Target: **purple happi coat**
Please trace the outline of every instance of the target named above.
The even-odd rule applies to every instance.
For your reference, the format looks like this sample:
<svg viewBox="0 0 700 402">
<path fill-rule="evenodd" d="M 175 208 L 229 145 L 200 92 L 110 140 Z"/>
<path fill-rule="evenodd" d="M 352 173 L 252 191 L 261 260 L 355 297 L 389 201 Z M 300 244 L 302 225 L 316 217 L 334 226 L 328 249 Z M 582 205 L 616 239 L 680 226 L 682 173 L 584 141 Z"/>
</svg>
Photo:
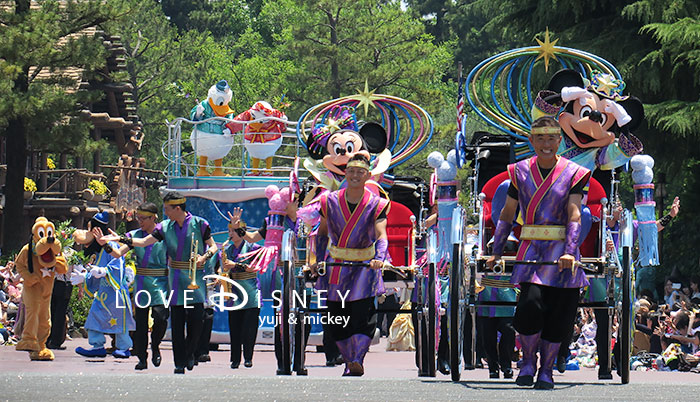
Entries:
<svg viewBox="0 0 700 402">
<path fill-rule="evenodd" d="M 570 190 L 579 183 L 588 181 L 591 171 L 562 157 L 561 156 L 546 178 L 542 176 L 536 164 L 536 156 L 508 166 L 508 176 L 518 191 L 518 200 L 523 216 L 525 225 L 551 225 L 566 226 L 568 219 L 567 207 Z M 578 288 L 588 285 L 588 281 L 582 269 L 576 269 L 575 275 L 568 269 L 559 271 L 557 265 L 514 265 L 511 283 L 531 283 L 564 288 Z M 525 240 L 521 239 L 516 260 L 556 261 L 565 253 L 565 240 Z"/>
<path fill-rule="evenodd" d="M 376 219 L 387 206 L 389 201 L 382 198 L 365 189 L 363 198 L 352 213 L 345 198 L 345 188 L 331 193 L 321 199 L 321 211 L 326 218 L 331 245 L 344 248 L 364 249 L 372 246 L 376 240 L 375 225 Z M 380 270 L 374 270 L 367 267 L 329 267 L 326 275 L 319 278 L 316 284 L 316 289 L 328 291 L 327 298 L 331 301 L 341 301 L 338 291 L 344 296 L 349 291 L 346 301 L 353 301 L 381 295 L 385 292 L 384 286 Z M 341 262 L 329 257 L 328 262 Z"/>
</svg>

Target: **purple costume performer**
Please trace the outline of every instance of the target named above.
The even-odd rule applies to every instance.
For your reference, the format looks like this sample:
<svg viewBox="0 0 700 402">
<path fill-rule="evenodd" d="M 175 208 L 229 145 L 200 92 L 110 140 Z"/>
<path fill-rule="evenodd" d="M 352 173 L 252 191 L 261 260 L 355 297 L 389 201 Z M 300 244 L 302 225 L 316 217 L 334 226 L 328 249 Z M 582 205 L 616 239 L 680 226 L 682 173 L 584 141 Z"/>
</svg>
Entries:
<svg viewBox="0 0 700 402">
<path fill-rule="evenodd" d="M 384 286 L 380 271 L 364 267 L 330 267 L 326 275 L 319 277 L 315 289 L 327 291 L 328 306 L 331 317 L 350 316 L 346 325 L 331 325 L 331 332 L 346 363 L 345 376 L 350 374 L 349 366 L 356 363 L 362 366 L 365 354 L 367 353 L 376 328 L 375 297 L 384 293 Z M 384 261 L 387 256 L 387 246 L 386 239 L 376 240 L 375 224 L 377 220 L 387 208 L 389 202 L 365 189 L 362 200 L 352 209 L 345 197 L 346 189 L 330 193 L 321 199 L 321 214 L 326 218 L 330 241 L 328 262 L 342 262 L 353 261 L 369 263 L 373 259 Z M 327 242 L 319 236 L 317 250 L 318 259 L 323 261 Z"/>
<path fill-rule="evenodd" d="M 522 290 L 515 313 L 514 326 L 519 333 L 523 350 L 523 364 L 515 384 L 524 386 L 533 384 L 536 367 L 538 346 L 540 351 L 540 368 L 535 388 L 548 389 L 553 388 L 552 369 L 560 344 L 569 332 L 574 321 L 579 295 L 579 288 L 589 284 L 582 269 L 569 270 L 559 270 L 557 265 L 514 265 L 511 282 L 520 284 Z M 577 242 L 580 231 L 580 222 L 569 222 L 568 208 L 571 191 L 576 188 L 582 188 L 591 175 L 589 170 L 560 156 L 551 171 L 543 173 L 537 163 L 537 156 L 508 166 L 508 174 L 512 185 L 517 191 L 518 202 L 524 219 L 516 260 L 555 261 L 566 254 L 579 258 Z M 511 224 L 499 219 L 494 237 L 494 255 L 501 255 Z"/>
</svg>

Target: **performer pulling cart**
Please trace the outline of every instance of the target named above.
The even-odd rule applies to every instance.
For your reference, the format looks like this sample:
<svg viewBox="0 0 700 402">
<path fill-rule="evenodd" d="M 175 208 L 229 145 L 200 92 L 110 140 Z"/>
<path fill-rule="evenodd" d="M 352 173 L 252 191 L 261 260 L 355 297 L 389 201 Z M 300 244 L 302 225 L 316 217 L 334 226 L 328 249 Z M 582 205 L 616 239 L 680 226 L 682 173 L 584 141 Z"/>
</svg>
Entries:
<svg viewBox="0 0 700 402">
<path fill-rule="evenodd" d="M 535 389 L 550 389 L 554 387 L 552 369 L 560 344 L 574 322 L 581 287 L 589 285 L 583 269 L 576 269 L 575 262 L 578 256 L 578 238 L 581 232 L 581 219 L 580 210 L 584 187 L 590 176 L 589 170 L 556 155 L 561 139 L 558 123 L 553 119 L 544 117 L 535 121 L 532 127 L 530 141 L 537 156 L 508 166 L 508 173 L 511 180 L 511 186 L 494 235 L 493 255 L 486 262 L 491 269 L 501 256 L 519 204 L 524 216 L 524 224 L 517 256 L 517 260 L 558 261 L 558 266 L 548 265 L 515 265 L 510 282 L 521 284 L 521 292 L 514 318 L 514 327 L 519 332 L 523 351 L 523 364 L 515 384 L 522 386 L 535 385 Z M 536 370 L 538 348 L 540 352 L 540 368 Z M 537 382 L 533 380 L 537 370 Z"/>
</svg>

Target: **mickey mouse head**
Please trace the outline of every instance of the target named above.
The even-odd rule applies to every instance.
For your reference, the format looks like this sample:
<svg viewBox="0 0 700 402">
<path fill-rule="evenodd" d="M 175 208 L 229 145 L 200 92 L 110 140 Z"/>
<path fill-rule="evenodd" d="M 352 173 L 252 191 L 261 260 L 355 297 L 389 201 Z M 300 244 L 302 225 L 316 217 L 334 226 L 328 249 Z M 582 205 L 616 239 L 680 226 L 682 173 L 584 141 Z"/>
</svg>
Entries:
<svg viewBox="0 0 700 402">
<path fill-rule="evenodd" d="M 564 103 L 564 108 L 560 113 L 558 119 L 562 130 L 570 140 L 574 142 L 579 148 L 597 148 L 609 145 L 614 142 L 617 134 L 629 134 L 633 130 L 637 128 L 644 118 L 644 113 L 642 103 L 638 98 L 631 96 L 622 96 L 622 91 L 625 87 L 624 82 L 616 79 L 610 75 L 594 71 L 589 85 L 585 84 L 582 75 L 574 70 L 566 69 L 556 73 L 549 82 L 548 90 L 542 95 L 549 104 L 557 104 Z"/>
<path fill-rule="evenodd" d="M 355 154 L 363 154 L 370 160 L 370 154 L 380 153 L 386 148 L 387 138 L 385 129 L 379 124 L 371 122 L 365 123 L 359 128 L 352 108 L 344 107 L 336 107 L 331 112 L 325 123 L 317 124 L 307 138 L 306 143 L 310 156 L 316 160 L 322 160 L 323 165 L 331 172 L 337 176 L 345 177 L 345 170 L 348 162 Z"/>
</svg>

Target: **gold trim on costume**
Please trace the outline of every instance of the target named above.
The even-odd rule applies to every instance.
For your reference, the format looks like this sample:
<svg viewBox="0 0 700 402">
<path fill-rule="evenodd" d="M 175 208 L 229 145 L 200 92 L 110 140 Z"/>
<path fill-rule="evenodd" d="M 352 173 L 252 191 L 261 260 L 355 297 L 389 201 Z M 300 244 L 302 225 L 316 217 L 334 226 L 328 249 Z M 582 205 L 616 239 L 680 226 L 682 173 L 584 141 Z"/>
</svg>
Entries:
<svg viewBox="0 0 700 402">
<path fill-rule="evenodd" d="M 522 228 L 520 238 L 522 240 L 564 240 L 566 237 L 566 227 L 559 225 L 524 225 Z"/>
<path fill-rule="evenodd" d="M 530 130 L 532 135 L 545 134 L 560 134 L 562 130 L 558 127 L 554 127 L 546 126 L 544 127 L 534 127 Z"/>
<path fill-rule="evenodd" d="M 370 169 L 369 164 L 361 160 L 353 160 L 347 163 L 346 169 L 352 167 L 356 167 L 365 169 L 369 171 Z"/>
<path fill-rule="evenodd" d="M 330 245 L 329 252 L 331 257 L 335 259 L 349 261 L 365 261 L 373 259 L 375 255 L 375 249 L 374 244 L 367 248 L 362 249 L 352 248 L 344 248 Z"/>
<path fill-rule="evenodd" d="M 185 204 L 186 202 L 186 198 L 182 198 L 178 199 L 173 199 L 165 201 L 164 200 L 164 204 L 169 205 L 178 205 Z"/>
<path fill-rule="evenodd" d="M 189 270 L 190 268 L 190 262 L 188 261 L 169 261 L 169 267 L 174 269 L 183 270 Z M 199 270 L 203 270 L 204 266 L 196 268 Z"/>
<path fill-rule="evenodd" d="M 168 269 L 166 268 L 136 268 L 136 275 L 149 276 L 168 276 Z"/>
<path fill-rule="evenodd" d="M 256 278 L 257 274 L 257 272 L 234 272 L 229 274 L 230 278 L 234 280 L 245 280 L 252 279 Z"/>
</svg>

